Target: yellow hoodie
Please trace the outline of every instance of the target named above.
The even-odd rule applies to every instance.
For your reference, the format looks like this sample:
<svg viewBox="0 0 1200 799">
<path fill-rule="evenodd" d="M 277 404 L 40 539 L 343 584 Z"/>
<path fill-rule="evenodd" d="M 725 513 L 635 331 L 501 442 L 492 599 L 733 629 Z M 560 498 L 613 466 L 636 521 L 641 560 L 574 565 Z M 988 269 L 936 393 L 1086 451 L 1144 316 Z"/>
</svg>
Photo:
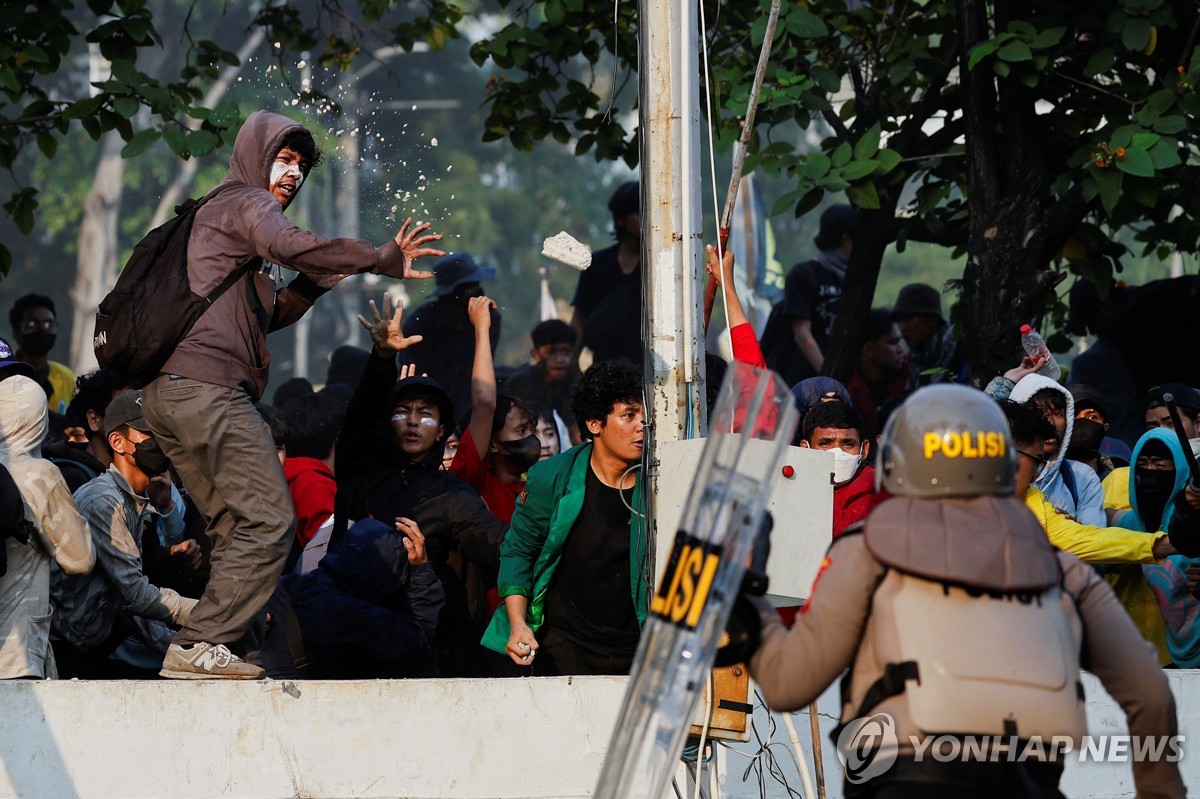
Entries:
<svg viewBox="0 0 1200 799">
<path fill-rule="evenodd" d="M 1025 497 L 1026 503 L 1046 532 L 1052 544 L 1059 549 L 1073 553 L 1087 564 L 1138 564 L 1155 562 L 1152 550 L 1156 540 L 1167 535 L 1161 532 L 1150 535 L 1142 532 L 1110 527 L 1103 528 L 1081 524 L 1053 506 L 1037 488 L 1030 486 Z"/>
</svg>

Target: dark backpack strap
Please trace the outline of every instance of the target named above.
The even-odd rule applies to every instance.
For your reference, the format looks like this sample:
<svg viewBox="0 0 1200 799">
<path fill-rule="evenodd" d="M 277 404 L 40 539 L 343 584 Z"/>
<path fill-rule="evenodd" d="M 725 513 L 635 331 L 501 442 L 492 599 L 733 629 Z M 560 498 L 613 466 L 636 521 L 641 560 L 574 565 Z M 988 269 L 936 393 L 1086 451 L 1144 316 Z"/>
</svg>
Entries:
<svg viewBox="0 0 1200 799">
<path fill-rule="evenodd" d="M 307 656 L 302 634 L 294 608 L 292 590 L 285 589 L 281 592 L 285 607 L 284 617 L 283 621 L 285 638 L 296 670 L 302 679 L 307 679 L 311 662 Z"/>
<path fill-rule="evenodd" d="M 252 257 L 245 263 L 240 265 L 224 279 L 205 299 L 206 307 L 210 307 L 230 288 L 249 272 L 251 266 L 257 261 L 257 257 Z M 201 199 L 189 199 L 175 207 L 176 214 L 195 212 L 210 200 L 229 189 L 246 184 L 240 182 L 233 181 L 219 185 Z"/>
<path fill-rule="evenodd" d="M 871 710 L 887 699 L 902 694 L 906 689 L 908 681 L 915 681 L 920 684 L 919 666 L 914 660 L 889 664 L 885 667 L 883 675 L 868 688 L 856 712 L 851 716 L 851 720 L 864 719 Z M 848 701 L 849 674 L 843 680 L 841 689 L 843 705 Z M 845 728 L 846 723 L 839 723 L 831 733 L 831 738 L 836 742 Z"/>
</svg>

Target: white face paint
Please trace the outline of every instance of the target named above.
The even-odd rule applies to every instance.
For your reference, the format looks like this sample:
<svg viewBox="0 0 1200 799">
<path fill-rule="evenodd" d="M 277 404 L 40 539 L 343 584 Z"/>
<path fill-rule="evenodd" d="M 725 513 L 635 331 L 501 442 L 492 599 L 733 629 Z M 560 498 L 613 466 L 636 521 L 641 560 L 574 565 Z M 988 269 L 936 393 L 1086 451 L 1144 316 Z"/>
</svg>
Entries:
<svg viewBox="0 0 1200 799">
<path fill-rule="evenodd" d="M 284 177 L 292 177 L 295 181 L 296 188 L 298 190 L 304 179 L 303 173 L 298 165 L 292 165 L 277 161 L 272 164 L 270 175 L 270 186 L 273 187 L 279 183 Z"/>
</svg>

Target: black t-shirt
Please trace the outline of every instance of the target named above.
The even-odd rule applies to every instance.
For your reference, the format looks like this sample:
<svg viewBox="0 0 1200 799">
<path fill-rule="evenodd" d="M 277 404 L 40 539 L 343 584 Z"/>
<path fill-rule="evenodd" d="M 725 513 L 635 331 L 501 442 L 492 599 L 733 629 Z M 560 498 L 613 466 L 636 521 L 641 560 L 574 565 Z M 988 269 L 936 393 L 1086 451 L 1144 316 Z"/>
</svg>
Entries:
<svg viewBox="0 0 1200 799">
<path fill-rule="evenodd" d="M 581 343 L 592 351 L 594 363 L 625 357 L 637 364 L 642 363 L 644 350 L 641 329 L 643 302 L 641 265 L 628 275 L 622 272 L 618 259 L 619 244 L 593 253 L 590 267 L 581 274 L 572 303 L 575 308 L 587 315 Z"/>
<path fill-rule="evenodd" d="M 629 655 L 636 651 L 640 633 L 631 593 L 630 534 L 632 491 L 622 492 L 601 482 L 589 465 L 584 500 L 579 516 L 565 541 L 559 565 L 553 576 L 546 599 L 545 624 L 578 645 L 598 653 L 616 657 Z"/>
<path fill-rule="evenodd" d="M 797 264 L 787 275 L 783 303 L 783 314 L 791 320 L 811 320 L 813 337 L 824 353 L 828 351 L 828 344 L 833 332 L 833 327 L 839 310 L 844 281 L 844 276 L 817 260 Z"/>
<path fill-rule="evenodd" d="M 470 378 L 475 350 L 475 335 L 473 326 L 465 315 L 455 318 L 448 314 L 445 304 L 436 298 L 419 305 L 415 312 L 404 315 L 403 332 L 405 336 L 422 335 L 424 340 L 401 351 L 398 357 L 399 365 L 415 364 L 418 373 L 424 373 L 438 382 L 450 398 L 459 419 L 471 412 Z M 494 355 L 501 333 L 501 316 L 494 308 L 491 312 L 490 339 Z M 440 420 L 452 428 L 457 419 Z"/>
</svg>

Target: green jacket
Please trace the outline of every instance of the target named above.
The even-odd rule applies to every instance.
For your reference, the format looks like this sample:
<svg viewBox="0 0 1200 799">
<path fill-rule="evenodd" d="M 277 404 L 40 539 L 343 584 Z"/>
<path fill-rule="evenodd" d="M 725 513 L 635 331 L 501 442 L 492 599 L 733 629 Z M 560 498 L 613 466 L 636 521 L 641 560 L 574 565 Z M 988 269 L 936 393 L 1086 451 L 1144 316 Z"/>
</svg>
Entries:
<svg viewBox="0 0 1200 799">
<path fill-rule="evenodd" d="M 583 505 L 592 446 L 589 441 L 535 465 L 528 474 L 525 489 L 518 501 L 509 529 L 500 547 L 498 593 L 501 598 L 513 595 L 531 597 L 526 619 L 532 630 L 537 631 L 543 623 L 546 594 L 560 560 L 565 541 L 580 513 Z M 646 525 L 643 521 L 645 511 L 639 472 L 633 495 L 630 527 L 631 594 L 640 627 L 644 625 L 648 604 L 647 597 L 649 581 Z M 511 630 L 506 610 L 502 604 L 496 611 L 482 639 L 482 645 L 504 654 Z"/>
</svg>

